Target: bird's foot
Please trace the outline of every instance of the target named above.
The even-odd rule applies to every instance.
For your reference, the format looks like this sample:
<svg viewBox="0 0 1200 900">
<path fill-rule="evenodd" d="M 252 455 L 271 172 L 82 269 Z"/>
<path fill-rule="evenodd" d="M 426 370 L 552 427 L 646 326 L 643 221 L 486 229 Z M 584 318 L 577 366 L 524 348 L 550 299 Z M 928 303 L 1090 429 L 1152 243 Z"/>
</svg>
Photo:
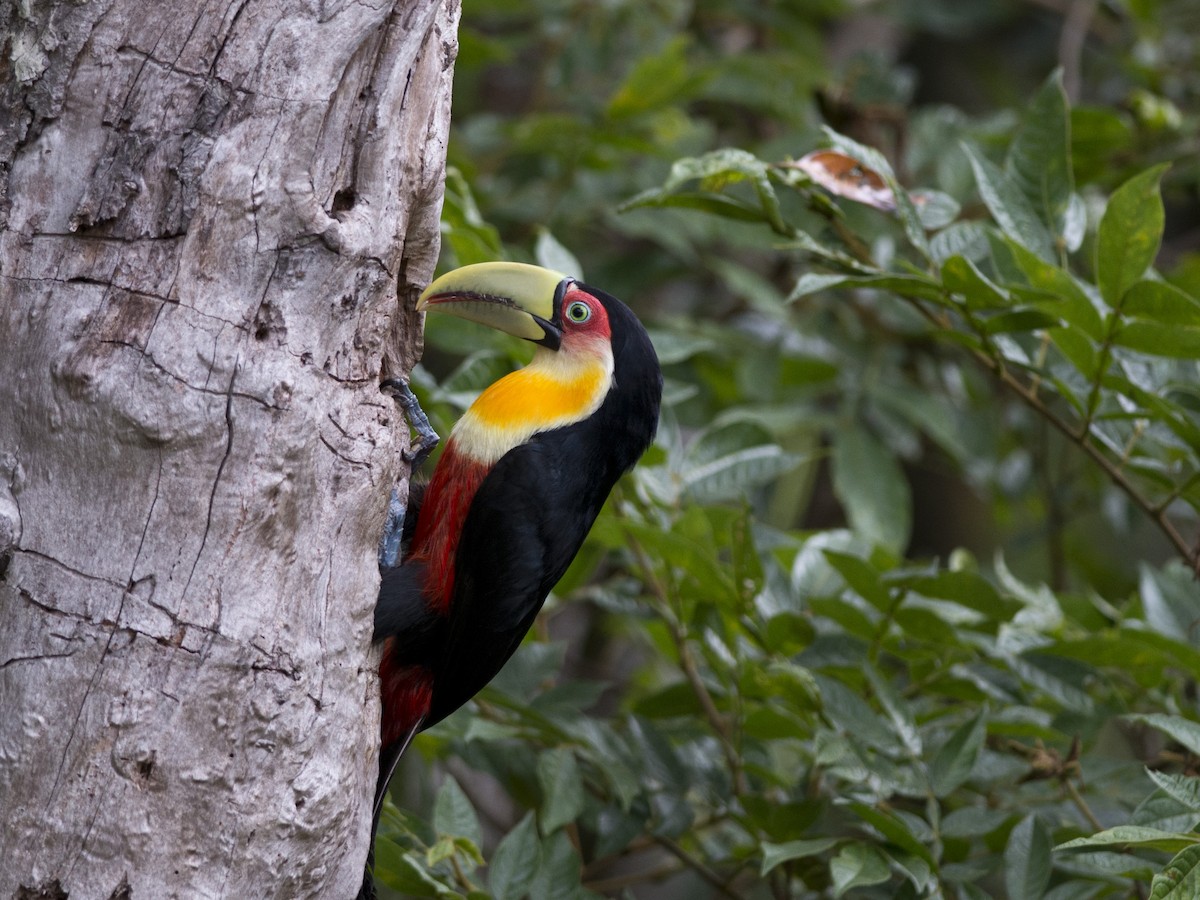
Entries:
<svg viewBox="0 0 1200 900">
<path fill-rule="evenodd" d="M 399 562 L 399 556 L 402 541 L 407 510 L 405 501 L 401 496 L 398 488 L 393 487 L 389 501 L 386 520 L 378 552 L 378 562 L 381 570 L 395 567 Z"/>
<path fill-rule="evenodd" d="M 394 378 L 389 378 L 380 383 L 381 390 L 391 396 L 404 412 L 408 423 L 416 435 L 416 439 L 410 445 L 410 449 L 404 455 L 405 461 L 409 463 L 412 470 L 418 469 L 440 442 L 440 437 L 432 427 L 418 400 L 406 381 Z"/>
<path fill-rule="evenodd" d="M 390 395 L 403 410 L 408 423 L 416 435 L 403 457 L 413 472 L 420 467 L 441 440 L 430 424 L 416 397 L 407 383 L 401 380 L 392 378 L 381 382 L 381 390 Z M 387 517 L 378 553 L 380 568 L 390 568 L 397 565 L 403 536 L 407 507 L 406 501 L 394 487 L 389 501 Z"/>
</svg>

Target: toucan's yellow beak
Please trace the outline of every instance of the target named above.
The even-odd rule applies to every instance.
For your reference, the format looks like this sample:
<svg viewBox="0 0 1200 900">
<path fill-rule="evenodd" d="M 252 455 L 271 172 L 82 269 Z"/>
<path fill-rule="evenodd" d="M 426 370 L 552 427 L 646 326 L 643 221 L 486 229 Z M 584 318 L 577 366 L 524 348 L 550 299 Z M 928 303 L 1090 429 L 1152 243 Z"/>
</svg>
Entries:
<svg viewBox="0 0 1200 900">
<path fill-rule="evenodd" d="M 465 266 L 446 273 L 427 287 L 418 300 L 417 310 L 443 312 L 484 325 L 557 350 L 562 335 L 557 311 L 570 279 L 561 273 L 533 265 L 508 262 L 489 262 Z"/>
</svg>

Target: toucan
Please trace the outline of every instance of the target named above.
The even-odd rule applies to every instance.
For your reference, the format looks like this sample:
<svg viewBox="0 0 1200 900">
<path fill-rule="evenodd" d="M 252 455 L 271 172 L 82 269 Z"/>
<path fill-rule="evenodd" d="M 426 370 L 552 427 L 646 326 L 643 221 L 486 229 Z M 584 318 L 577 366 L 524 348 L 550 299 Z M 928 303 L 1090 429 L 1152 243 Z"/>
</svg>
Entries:
<svg viewBox="0 0 1200 900">
<path fill-rule="evenodd" d="M 517 649 L 549 594 L 571 563 L 615 483 L 643 455 L 657 432 L 663 380 L 656 353 L 644 327 L 624 303 L 603 291 L 558 272 L 525 263 L 492 262 L 465 266 L 439 277 L 419 296 L 417 311 L 451 314 L 516 336 L 537 345 L 531 362 L 488 386 L 457 421 L 423 494 L 411 494 L 403 519 L 402 562 L 384 568 L 375 615 L 374 639 L 383 649 L 379 671 L 382 708 L 380 766 L 375 799 L 372 840 L 391 773 L 413 736 L 454 712 L 488 684 Z M 411 421 L 417 407 L 409 391 L 400 392 Z M 369 870 L 361 897 L 372 896 Z"/>
</svg>

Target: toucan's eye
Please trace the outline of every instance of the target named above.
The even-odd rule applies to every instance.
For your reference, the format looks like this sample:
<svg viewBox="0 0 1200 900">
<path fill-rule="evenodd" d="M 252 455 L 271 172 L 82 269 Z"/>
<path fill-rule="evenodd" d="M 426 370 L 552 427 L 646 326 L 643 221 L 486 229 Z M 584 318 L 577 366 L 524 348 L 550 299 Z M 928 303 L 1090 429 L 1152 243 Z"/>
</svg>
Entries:
<svg viewBox="0 0 1200 900">
<path fill-rule="evenodd" d="M 581 324 L 587 321 L 591 316 L 592 312 L 590 308 L 586 303 L 580 301 L 576 301 L 569 304 L 566 311 L 567 318 L 572 322 L 577 324 Z"/>
</svg>

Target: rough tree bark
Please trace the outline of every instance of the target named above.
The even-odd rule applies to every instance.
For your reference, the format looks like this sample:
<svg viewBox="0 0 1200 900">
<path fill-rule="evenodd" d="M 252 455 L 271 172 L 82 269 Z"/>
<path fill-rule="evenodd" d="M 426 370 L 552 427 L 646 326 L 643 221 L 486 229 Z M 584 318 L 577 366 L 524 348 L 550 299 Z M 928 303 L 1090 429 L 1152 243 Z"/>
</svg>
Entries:
<svg viewBox="0 0 1200 900">
<path fill-rule="evenodd" d="M 407 428 L 378 386 L 381 375 L 406 373 L 418 352 L 419 332 L 411 304 L 435 264 L 458 0 L 307 0 L 0 0 L 0 523 L 0 897 L 145 898 L 339 898 L 355 894 L 365 858 L 378 735 L 377 687 L 369 641 L 377 581 L 375 553 L 391 484 L 402 474 Z"/>
</svg>

